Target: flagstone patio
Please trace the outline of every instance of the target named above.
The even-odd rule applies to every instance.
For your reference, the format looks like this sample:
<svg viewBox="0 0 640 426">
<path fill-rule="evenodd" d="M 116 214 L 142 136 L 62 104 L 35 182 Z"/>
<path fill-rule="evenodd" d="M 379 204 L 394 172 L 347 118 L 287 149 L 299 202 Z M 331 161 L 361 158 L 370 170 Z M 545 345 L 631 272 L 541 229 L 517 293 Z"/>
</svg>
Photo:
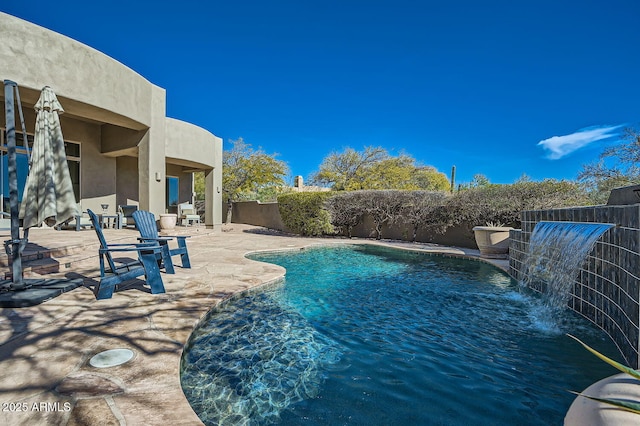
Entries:
<svg viewBox="0 0 640 426">
<path fill-rule="evenodd" d="M 187 240 L 193 269 L 183 269 L 176 265 L 176 275 L 163 274 L 166 294 L 151 295 L 140 280 L 115 293 L 112 299 L 96 301 L 91 289 L 99 275 L 96 234 L 91 230 L 76 232 L 34 228 L 29 237 L 32 254 L 56 252 L 52 261 L 59 264 L 55 277 L 83 277 L 85 286 L 33 307 L 0 310 L 0 424 L 15 425 L 51 424 L 62 425 L 112 424 L 147 425 L 201 424 L 181 391 L 179 372 L 181 354 L 192 330 L 211 307 L 234 294 L 281 278 L 285 272 L 281 267 L 245 259 L 245 253 L 258 250 L 298 249 L 313 244 L 365 242 L 448 253 L 454 256 L 478 257 L 478 251 L 422 244 L 360 240 L 304 238 L 276 233 L 255 226 L 231 224 L 215 234 L 203 227 L 180 228 L 177 232 L 188 232 L 192 237 Z M 130 349 L 135 355 L 131 361 L 115 367 L 97 368 L 88 364 L 91 357 L 103 351 L 118 348 Z M 108 242 L 135 242 L 138 233 L 133 230 L 109 230 L 104 231 Z M 505 269 L 505 261 L 492 262 Z"/>
</svg>

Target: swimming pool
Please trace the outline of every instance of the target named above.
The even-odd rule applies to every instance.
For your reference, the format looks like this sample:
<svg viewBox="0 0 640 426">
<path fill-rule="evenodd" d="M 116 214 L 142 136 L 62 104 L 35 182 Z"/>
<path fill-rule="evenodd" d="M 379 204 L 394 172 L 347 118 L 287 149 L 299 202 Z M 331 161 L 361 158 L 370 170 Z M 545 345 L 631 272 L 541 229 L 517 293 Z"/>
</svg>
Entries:
<svg viewBox="0 0 640 426">
<path fill-rule="evenodd" d="M 617 351 L 601 332 L 568 310 L 559 324 L 549 325 L 537 297 L 522 290 L 505 273 L 486 263 L 373 246 L 348 245 L 274 254 L 255 254 L 251 258 L 284 266 L 288 270 L 284 282 L 219 305 L 193 334 L 183 356 L 181 378 L 183 389 L 192 407 L 206 424 L 517 424 L 560 424 L 574 396 L 566 390 L 579 390 L 615 372 L 564 335 L 569 331 L 607 354 L 617 356 Z"/>
</svg>

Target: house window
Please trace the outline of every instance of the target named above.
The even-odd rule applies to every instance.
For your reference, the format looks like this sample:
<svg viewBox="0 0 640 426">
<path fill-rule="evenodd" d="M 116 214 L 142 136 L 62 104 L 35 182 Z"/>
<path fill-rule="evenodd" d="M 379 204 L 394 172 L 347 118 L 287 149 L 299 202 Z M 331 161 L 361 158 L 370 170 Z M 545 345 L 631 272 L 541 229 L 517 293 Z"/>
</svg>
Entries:
<svg viewBox="0 0 640 426">
<path fill-rule="evenodd" d="M 168 213 L 177 213 L 177 208 L 179 196 L 179 178 L 170 176 L 167 176 L 166 181 L 166 208 Z"/>
<path fill-rule="evenodd" d="M 9 212 L 9 191 L 8 164 L 6 132 L 4 128 L 0 134 L 0 202 L 1 204 L 0 209 L 5 212 Z M 80 202 L 80 144 L 72 142 L 65 141 L 65 150 L 76 202 Z M 21 202 L 28 173 L 28 154 L 24 144 L 24 135 L 16 131 L 16 151 L 18 194 L 18 200 Z M 27 133 L 27 140 L 30 153 L 33 146 L 34 136 Z"/>
<path fill-rule="evenodd" d="M 79 203 L 80 199 L 80 144 L 72 142 L 65 141 L 65 151 L 67 159 L 68 166 L 76 202 Z"/>
</svg>

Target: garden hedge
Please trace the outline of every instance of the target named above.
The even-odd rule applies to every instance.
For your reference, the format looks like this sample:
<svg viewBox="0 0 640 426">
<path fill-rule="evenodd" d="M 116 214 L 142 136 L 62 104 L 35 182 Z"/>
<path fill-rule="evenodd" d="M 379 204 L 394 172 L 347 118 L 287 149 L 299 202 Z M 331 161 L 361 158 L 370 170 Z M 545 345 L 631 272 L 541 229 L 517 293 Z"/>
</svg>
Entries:
<svg viewBox="0 0 640 426">
<path fill-rule="evenodd" d="M 574 182 L 549 180 L 538 182 L 524 181 L 508 185 L 498 185 L 492 184 L 482 187 L 465 189 L 454 194 L 446 194 L 442 192 L 385 190 L 370 190 L 339 192 L 313 192 L 289 193 L 278 196 L 279 209 L 283 222 L 292 232 L 307 236 L 335 234 L 339 229 L 343 235 L 350 237 L 352 229 L 362 222 L 364 215 L 371 217 L 374 223 L 377 238 L 381 238 L 382 225 L 399 225 L 403 223 L 409 226 L 414 240 L 419 229 L 428 229 L 443 234 L 447 228 L 462 225 L 467 226 L 470 234 L 472 227 L 492 222 L 520 228 L 520 213 L 525 210 L 556 208 L 585 205 L 589 205 L 589 199 L 583 189 Z"/>
</svg>

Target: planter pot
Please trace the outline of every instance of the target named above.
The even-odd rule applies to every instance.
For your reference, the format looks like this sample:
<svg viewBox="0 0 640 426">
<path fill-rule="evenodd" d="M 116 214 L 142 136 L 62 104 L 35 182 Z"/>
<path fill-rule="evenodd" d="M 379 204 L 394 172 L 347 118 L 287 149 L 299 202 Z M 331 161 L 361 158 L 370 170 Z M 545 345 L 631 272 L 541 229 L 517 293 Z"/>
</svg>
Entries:
<svg viewBox="0 0 640 426">
<path fill-rule="evenodd" d="M 161 231 L 162 230 L 172 230 L 175 228 L 177 221 L 177 214 L 160 214 L 160 218 L 159 222 Z"/>
<path fill-rule="evenodd" d="M 498 258 L 503 259 L 508 257 L 509 241 L 509 231 L 514 228 L 508 227 L 478 226 L 473 227 L 476 243 L 480 251 L 481 257 L 490 258 Z"/>
<path fill-rule="evenodd" d="M 640 424 L 640 414 L 631 413 L 610 405 L 598 402 L 578 396 L 571 405 L 564 419 L 565 426 L 589 425 L 594 426 L 613 426 L 636 425 Z M 604 379 L 592 385 L 582 392 L 585 394 L 594 397 L 632 401 L 640 401 L 640 382 L 626 374 L 622 373 Z"/>
</svg>

